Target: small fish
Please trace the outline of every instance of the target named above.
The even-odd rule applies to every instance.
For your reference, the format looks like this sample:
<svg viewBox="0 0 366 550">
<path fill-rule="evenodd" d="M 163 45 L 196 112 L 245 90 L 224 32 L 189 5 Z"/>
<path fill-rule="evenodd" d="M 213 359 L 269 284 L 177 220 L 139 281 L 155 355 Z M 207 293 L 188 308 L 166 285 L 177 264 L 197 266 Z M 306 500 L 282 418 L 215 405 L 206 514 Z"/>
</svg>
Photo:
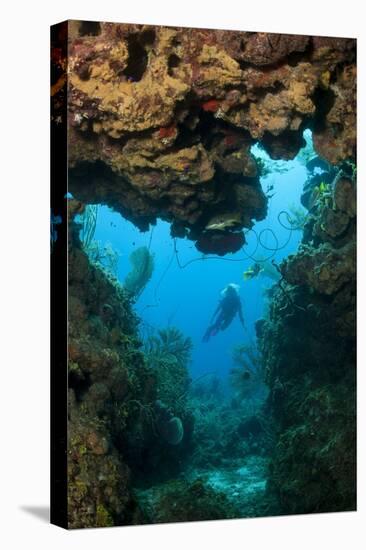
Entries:
<svg viewBox="0 0 366 550">
<path fill-rule="evenodd" d="M 262 270 L 259 264 L 257 263 L 256 263 L 243 273 L 243 276 L 244 280 L 250 280 L 254 278 L 259 275 Z"/>
<path fill-rule="evenodd" d="M 250 268 L 243 273 L 244 280 L 248 280 L 252 279 L 255 275 L 254 276 L 254 271 Z"/>
<path fill-rule="evenodd" d="M 327 192 L 327 187 L 328 187 L 326 183 L 322 181 L 319 185 L 319 191 L 321 194 L 325 192 L 326 190 Z"/>
</svg>

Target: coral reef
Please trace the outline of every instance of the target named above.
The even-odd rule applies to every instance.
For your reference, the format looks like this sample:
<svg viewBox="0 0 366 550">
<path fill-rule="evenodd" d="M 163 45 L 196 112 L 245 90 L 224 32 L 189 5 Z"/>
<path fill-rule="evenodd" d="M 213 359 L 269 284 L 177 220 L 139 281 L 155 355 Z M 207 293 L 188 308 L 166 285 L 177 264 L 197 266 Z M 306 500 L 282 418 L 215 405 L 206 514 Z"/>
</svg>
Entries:
<svg viewBox="0 0 366 550">
<path fill-rule="evenodd" d="M 143 437 L 140 432 L 124 434 L 120 442 L 120 447 L 129 463 L 133 464 L 135 479 L 136 483 L 144 485 L 163 481 L 179 474 L 182 470 L 185 459 L 191 451 L 192 435 L 194 428 L 194 417 L 188 405 L 187 396 L 190 384 L 188 366 L 192 344 L 190 339 L 185 337 L 176 327 L 169 327 L 149 336 L 145 341 L 142 349 L 144 353 L 145 363 L 148 368 L 154 384 L 154 398 L 140 407 L 142 413 L 148 420 L 148 424 L 143 431 Z"/>
<path fill-rule="evenodd" d="M 192 29 L 72 21 L 68 23 L 69 46 L 68 88 L 69 92 L 69 185 L 74 196 L 87 202 L 108 204 L 144 230 L 159 217 L 172 223 L 172 234 L 188 237 L 198 243 L 198 247 L 203 253 L 237 251 L 245 240 L 240 230 L 265 217 L 267 200 L 259 184 L 259 171 L 249 150 L 252 144 L 259 140 L 273 158 L 292 159 L 305 144 L 302 137 L 303 128 L 312 127 L 315 146 L 320 155 L 333 164 L 353 157 L 355 146 L 355 41 L 350 39 L 214 30 Z"/>
<path fill-rule="evenodd" d="M 171 445 L 175 445 L 179 444 L 182 440 L 184 435 L 184 430 L 182 422 L 178 417 L 174 416 L 170 409 L 163 403 L 159 399 L 155 403 L 156 424 L 158 431 L 162 438 Z"/>
<path fill-rule="evenodd" d="M 253 365 L 245 350 L 245 345 L 237 349 L 238 360 L 235 374 L 230 375 L 234 388 L 234 393 L 214 376 L 210 378 L 205 377 L 193 382 L 190 389 L 188 405 L 192 409 L 194 417 L 194 432 L 192 438 L 192 452 L 189 459 L 188 470 L 214 470 L 234 467 L 239 468 L 252 456 L 263 457 L 267 456 L 274 442 L 274 427 L 266 400 L 268 393 L 263 380 L 263 373 L 259 374 L 260 368 Z M 245 377 L 249 365 L 251 375 Z M 258 355 L 255 351 L 253 359 L 257 361 Z"/>
<path fill-rule="evenodd" d="M 187 367 L 192 343 L 175 328 L 160 330 L 158 336 L 152 337 L 145 357 L 137 334 L 138 320 L 132 310 L 131 293 L 113 279 L 101 264 L 92 261 L 85 251 L 79 238 L 80 225 L 73 221 L 75 215 L 83 212 L 85 206 L 72 199 L 69 203 L 70 230 L 69 235 L 69 410 L 68 437 L 68 511 L 70 528 L 118 525 L 144 522 L 143 514 L 133 494 L 132 477 L 136 481 L 142 471 L 146 478 L 156 475 L 156 464 L 162 465 L 162 474 L 168 477 L 182 468 L 181 458 L 188 449 L 193 426 L 190 412 L 186 410 L 185 395 L 189 382 Z M 160 396 L 164 403 L 158 401 Z"/>
<path fill-rule="evenodd" d="M 355 509 L 355 299 L 356 171 L 355 164 L 355 41 L 351 39 L 159 27 L 71 21 L 62 30 L 68 34 L 68 67 L 65 63 L 66 52 L 55 49 L 52 94 L 55 118 L 68 91 L 69 185 L 74 198 L 68 202 L 70 220 L 69 243 L 69 347 L 68 506 L 70 528 L 148 522 L 189 521 L 271 513 L 307 513 Z M 118 255 L 93 240 L 97 211 L 93 204 L 108 204 L 144 231 L 159 218 L 171 223 L 171 236 L 190 238 L 202 254 L 225 254 L 239 250 L 245 243 L 244 229 L 265 218 L 268 199 L 258 180 L 274 170 L 270 163 L 254 159 L 250 148 L 257 142 L 275 159 L 292 159 L 299 152 L 309 174 L 302 199 L 308 214 L 294 210 L 287 220 L 292 230 L 304 230 L 300 250 L 277 266 L 259 261 L 243 275 L 249 279 L 260 274 L 274 280 L 268 317 L 256 323 L 259 352 L 244 346 L 235 351 L 231 380 L 237 394 L 229 401 L 215 381 L 199 387 L 188 375 L 192 342 L 173 326 L 159 331 L 142 343 L 138 336 L 138 320 L 131 307 L 152 275 L 153 260 L 148 248 L 137 249 L 130 258 L 133 268 L 122 286 L 116 279 Z M 224 475 L 238 474 L 240 461 L 257 459 L 262 472 L 271 453 L 266 492 L 260 504 L 245 499 L 240 510 L 208 480 L 217 466 Z M 306 127 L 312 130 L 316 156 L 302 137 Z M 75 216 L 80 214 L 83 226 L 81 243 Z M 208 469 L 207 479 L 195 479 L 198 469 Z M 57 235 L 58 216 L 53 215 L 53 240 Z M 171 482 L 184 472 L 185 479 Z M 147 502 L 143 491 L 151 491 Z"/>
<path fill-rule="evenodd" d="M 156 523 L 190 521 L 201 521 L 233 518 L 238 517 L 238 512 L 225 494 L 216 490 L 204 483 L 202 479 L 198 479 L 193 482 L 181 481 L 174 481 L 167 484 L 159 491 L 154 499 L 150 499 L 149 506 L 145 512 L 150 522 Z"/>
<path fill-rule="evenodd" d="M 124 288 L 129 295 L 135 299 L 139 297 L 147 284 L 151 278 L 154 267 L 154 263 L 153 256 L 150 252 L 147 247 L 143 246 L 138 248 L 130 254 L 130 262 L 132 266 L 132 270 L 127 275 L 124 282 Z"/>
<path fill-rule="evenodd" d="M 307 245 L 302 246 L 299 252 L 295 255 L 289 257 L 283 264 L 281 268 L 284 277 L 288 283 L 295 285 L 305 285 L 317 292 L 327 295 L 333 295 L 348 283 L 352 282 L 355 278 L 356 272 L 355 257 L 356 247 L 355 242 L 351 242 L 338 249 L 333 248 L 329 243 L 322 244 L 317 248 Z"/>
<path fill-rule="evenodd" d="M 113 249 L 112 245 L 108 241 L 103 245 L 101 242 L 94 239 L 97 222 L 98 212 L 98 205 L 86 205 L 82 213 L 79 214 L 77 224 L 80 225 L 80 231 L 79 236 L 83 249 L 86 253 L 93 264 L 104 271 L 107 276 L 114 281 L 117 281 L 118 275 L 118 265 L 119 255 L 117 251 Z"/>
<path fill-rule="evenodd" d="M 190 358 L 192 347 L 192 342 L 190 338 L 184 336 L 180 330 L 175 327 L 170 327 L 158 330 L 157 334 L 149 337 L 144 344 L 144 350 L 147 363 L 154 371 L 156 375 L 158 383 L 158 396 L 169 406 L 176 410 L 182 398 L 186 396 L 190 381 L 187 368 Z"/>
<path fill-rule="evenodd" d="M 234 365 L 230 372 L 230 382 L 239 398 L 249 400 L 253 403 L 264 400 L 267 391 L 264 380 L 263 360 L 257 348 L 252 345 L 237 345 L 233 350 L 232 354 Z"/>
<path fill-rule="evenodd" d="M 80 239 L 83 245 L 84 249 L 88 249 L 92 242 L 94 237 L 97 222 L 98 210 L 98 205 L 87 205 L 81 217 L 82 223 L 82 228 L 80 232 Z"/>
<path fill-rule="evenodd" d="M 118 270 L 119 254 L 108 241 L 103 245 L 101 241 L 93 240 L 87 245 L 83 244 L 83 248 L 90 260 L 92 264 L 102 270 L 109 279 L 113 282 L 118 282 Z"/>
<path fill-rule="evenodd" d="M 302 208 L 294 205 L 293 204 L 289 206 L 289 219 L 290 227 L 295 231 L 303 231 L 305 223 L 306 223 L 307 219 L 306 211 Z"/>
<path fill-rule="evenodd" d="M 341 171 L 330 184 L 323 185 L 324 192 L 318 194 L 305 224 L 303 243 L 297 254 L 288 257 L 280 266 L 282 277 L 275 289 L 268 319 L 257 322 L 258 341 L 265 362 L 267 382 L 270 388 L 268 404 L 275 420 L 279 435 L 273 451 L 269 475 L 268 491 L 277 499 L 280 513 L 304 513 L 354 510 L 356 505 L 356 444 L 355 399 L 356 383 L 355 302 L 356 298 L 355 233 L 355 179 Z M 340 217 L 343 221 L 340 231 Z"/>
<path fill-rule="evenodd" d="M 83 205 L 73 200 L 69 202 L 70 227 L 69 234 L 69 387 L 68 456 L 68 523 L 70 528 L 104 526 L 141 522 L 141 515 L 131 491 L 131 469 L 121 448 L 121 443 L 129 437 L 144 439 L 146 433 L 153 431 L 149 417 L 144 412 L 156 398 L 156 380 L 150 368 L 146 365 L 137 334 L 138 321 L 132 310 L 129 296 L 117 282 L 112 280 L 101 266 L 92 262 L 84 250 L 78 236 L 80 226 L 73 221 L 74 215 L 83 211 Z"/>
</svg>

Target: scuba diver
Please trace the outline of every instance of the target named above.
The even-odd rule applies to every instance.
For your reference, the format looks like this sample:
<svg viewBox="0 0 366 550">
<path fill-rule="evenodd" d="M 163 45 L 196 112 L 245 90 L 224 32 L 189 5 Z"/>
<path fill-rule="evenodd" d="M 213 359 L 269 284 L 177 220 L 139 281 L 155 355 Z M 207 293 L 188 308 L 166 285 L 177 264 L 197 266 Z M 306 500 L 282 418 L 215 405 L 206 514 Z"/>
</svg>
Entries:
<svg viewBox="0 0 366 550">
<path fill-rule="evenodd" d="M 236 314 L 238 314 L 242 325 L 244 328 L 244 320 L 242 310 L 242 306 L 238 292 L 239 286 L 233 283 L 230 283 L 222 290 L 221 295 L 222 297 L 212 317 L 211 322 L 203 337 L 203 342 L 208 342 L 211 337 L 216 335 L 221 330 L 225 330 L 233 320 Z M 216 320 L 214 320 L 216 316 Z"/>
</svg>

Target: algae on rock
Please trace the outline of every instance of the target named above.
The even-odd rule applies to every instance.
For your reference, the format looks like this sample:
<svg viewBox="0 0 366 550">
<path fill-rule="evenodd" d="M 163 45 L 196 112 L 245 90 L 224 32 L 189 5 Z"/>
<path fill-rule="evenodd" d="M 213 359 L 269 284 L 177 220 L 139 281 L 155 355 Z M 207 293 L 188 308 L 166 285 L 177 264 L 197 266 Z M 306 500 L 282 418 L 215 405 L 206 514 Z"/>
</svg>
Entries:
<svg viewBox="0 0 366 550">
<path fill-rule="evenodd" d="M 273 452 L 269 474 L 268 491 L 278 499 L 280 513 L 306 513 L 356 510 L 356 325 L 355 308 L 356 304 L 355 225 L 353 217 L 346 233 L 328 239 L 317 231 L 316 219 L 326 212 L 343 210 L 354 216 L 355 182 L 346 176 L 345 194 L 337 193 L 338 178 L 333 181 L 332 187 L 335 198 L 318 205 L 307 223 L 308 229 L 304 234 L 304 243 L 296 254 L 288 257 L 280 266 L 282 277 L 280 285 L 276 285 L 268 319 L 261 323 L 257 335 L 259 344 L 265 363 L 270 391 L 268 404 L 277 426 L 278 436 Z"/>
<path fill-rule="evenodd" d="M 108 204 L 145 231 L 158 217 L 172 223 L 172 232 L 177 227 L 202 250 L 202 234 L 211 241 L 205 244 L 204 252 L 223 250 L 223 242 L 207 230 L 211 225 L 225 227 L 228 235 L 252 226 L 254 220 L 261 220 L 266 216 L 267 200 L 261 188 L 258 169 L 249 148 L 256 142 L 260 142 L 273 159 L 293 159 L 304 145 L 303 129 L 312 127 L 316 151 L 330 163 L 335 164 L 355 156 L 356 42 L 351 39 L 248 32 L 100 23 L 98 35 L 84 35 L 81 22 L 72 21 L 68 23 L 69 39 L 69 132 L 70 188 L 74 196 L 87 202 Z M 241 204 L 237 199 L 238 194 L 244 195 Z M 217 213 L 224 221 L 216 221 Z"/>
<path fill-rule="evenodd" d="M 80 207 L 76 201 L 70 201 L 69 288 L 69 378 L 68 465 L 68 523 L 70 528 L 89 527 L 127 524 L 142 521 L 131 490 L 131 469 L 118 449 L 119 439 L 128 433 L 138 431 L 142 436 L 146 420 L 140 424 L 131 403 L 133 399 L 144 405 L 154 399 L 154 382 L 145 363 L 137 333 L 138 320 L 132 310 L 129 297 L 118 283 L 112 281 L 101 268 L 92 263 L 82 248 L 78 235 L 78 228 L 72 220 L 73 214 Z"/>
</svg>

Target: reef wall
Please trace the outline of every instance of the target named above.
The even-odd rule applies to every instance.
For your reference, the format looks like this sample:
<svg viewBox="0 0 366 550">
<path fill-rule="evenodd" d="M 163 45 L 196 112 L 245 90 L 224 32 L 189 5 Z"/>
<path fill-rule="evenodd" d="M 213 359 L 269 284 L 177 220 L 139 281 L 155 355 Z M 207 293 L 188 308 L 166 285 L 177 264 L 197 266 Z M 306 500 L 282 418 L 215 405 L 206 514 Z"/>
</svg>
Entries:
<svg viewBox="0 0 366 550">
<path fill-rule="evenodd" d="M 186 410 L 185 394 L 189 380 L 186 364 L 191 346 L 189 339 L 184 339 L 180 332 L 171 328 L 161 332 L 161 342 L 155 338 L 155 348 L 143 351 L 137 332 L 139 321 L 133 311 L 130 294 L 104 270 L 91 262 L 81 245 L 79 238 L 80 227 L 73 220 L 75 215 L 83 211 L 83 204 L 72 199 L 69 204 L 69 346 L 68 384 L 69 388 L 68 421 L 68 527 L 74 528 L 134 524 L 141 524 L 147 520 L 132 490 L 142 476 L 148 482 L 154 477 L 178 475 L 182 467 L 184 457 L 190 448 L 190 439 L 193 428 L 191 413 Z"/>
<path fill-rule="evenodd" d="M 118 440 L 125 430 L 138 430 L 141 420 L 138 408 L 133 406 L 132 398 L 142 404 L 151 399 L 151 394 L 154 390 L 154 384 L 146 369 L 136 334 L 137 322 L 128 299 L 108 278 L 101 270 L 91 264 L 80 243 L 77 232 L 78 228 L 72 221 L 73 214 L 82 210 L 82 204 L 70 200 L 69 285 L 69 406 L 68 441 L 68 518 L 70 528 L 104 526 L 134 522 L 134 504 L 130 489 L 130 469 L 117 449 Z"/>
<path fill-rule="evenodd" d="M 327 192 L 320 196 L 311 209 L 304 233 L 304 241 L 297 254 L 290 256 L 280 266 L 282 277 L 271 305 L 269 318 L 257 324 L 258 338 L 265 362 L 270 393 L 268 404 L 277 424 L 278 440 L 273 452 L 269 476 L 268 490 L 279 500 L 279 514 L 304 513 L 354 510 L 356 505 L 356 260 L 355 236 L 356 194 L 354 177 L 341 172 L 335 177 Z"/>
<path fill-rule="evenodd" d="M 303 145 L 302 133 L 305 127 L 312 128 L 316 150 L 333 164 L 354 156 L 355 148 L 355 40 L 348 39 L 274 34 L 71 21 L 68 25 L 68 76 L 70 191 L 83 202 L 107 203 L 144 230 L 158 217 L 172 222 L 172 234 L 192 238 L 202 252 L 224 253 L 238 249 L 245 243 L 242 229 L 265 217 L 267 200 L 260 187 L 258 170 L 249 148 L 258 140 L 273 158 L 292 159 Z"/>
</svg>

